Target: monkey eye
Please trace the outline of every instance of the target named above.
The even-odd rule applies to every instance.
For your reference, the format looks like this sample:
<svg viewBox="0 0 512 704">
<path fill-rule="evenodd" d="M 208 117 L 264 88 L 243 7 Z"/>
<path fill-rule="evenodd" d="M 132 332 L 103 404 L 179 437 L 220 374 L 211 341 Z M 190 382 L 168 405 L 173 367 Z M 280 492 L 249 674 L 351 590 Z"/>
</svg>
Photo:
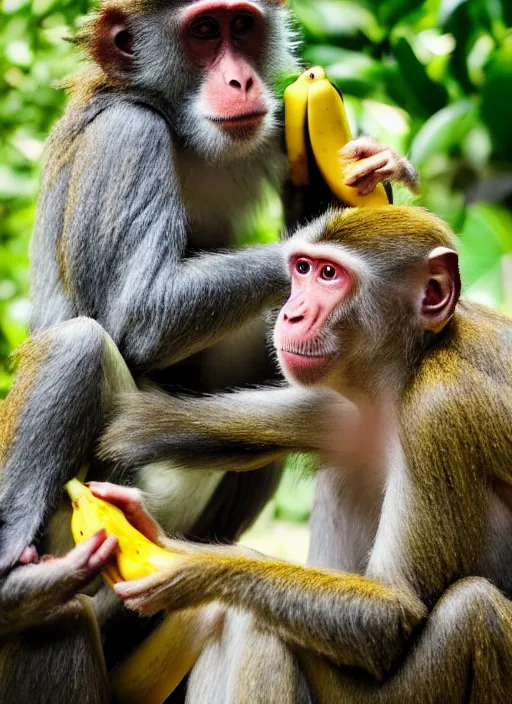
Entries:
<svg viewBox="0 0 512 704">
<path fill-rule="evenodd" d="M 190 32 L 195 38 L 205 40 L 218 39 L 221 34 L 220 26 L 215 19 L 208 17 L 204 17 L 198 19 L 190 25 Z"/>
<path fill-rule="evenodd" d="M 253 31 L 255 24 L 255 20 L 253 16 L 247 13 L 240 13 L 235 16 L 232 22 L 231 27 L 232 33 L 237 36 L 243 36 L 249 34 Z"/>
<path fill-rule="evenodd" d="M 331 280 L 335 278 L 337 274 L 336 268 L 331 265 L 324 265 L 321 271 L 321 277 L 326 280 Z"/>
<path fill-rule="evenodd" d="M 298 273 L 304 275 L 310 272 L 311 268 L 311 266 L 309 262 L 305 260 L 298 260 L 296 264 L 296 269 Z"/>
</svg>

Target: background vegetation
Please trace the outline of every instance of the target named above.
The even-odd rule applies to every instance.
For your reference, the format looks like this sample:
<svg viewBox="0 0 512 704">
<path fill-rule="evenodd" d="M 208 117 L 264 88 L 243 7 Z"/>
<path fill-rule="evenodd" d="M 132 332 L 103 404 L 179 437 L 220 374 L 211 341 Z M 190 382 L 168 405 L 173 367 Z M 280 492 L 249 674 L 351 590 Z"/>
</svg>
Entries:
<svg viewBox="0 0 512 704">
<path fill-rule="evenodd" d="M 291 3 L 304 39 L 302 54 L 307 64 L 322 64 L 343 91 L 353 124 L 409 156 L 420 170 L 424 188 L 419 201 L 450 222 L 461 235 L 462 264 L 467 295 L 497 307 L 512 310 L 512 2 L 508 0 L 296 0 Z M 78 68 L 80 57 L 66 40 L 94 6 L 86 0 L 4 0 L 0 26 L 0 397 L 6 393 L 11 382 L 6 356 L 24 339 L 28 308 L 28 243 L 33 221 L 43 141 L 64 107 L 65 95 L 52 84 Z M 300 519 L 307 516 L 310 499 L 309 486 L 301 484 L 290 492 L 289 478 L 282 488 L 277 503 L 277 515 Z M 261 216 L 261 238 L 277 234 L 276 210 L 272 208 Z M 407 198 L 399 191 L 398 200 Z"/>
</svg>

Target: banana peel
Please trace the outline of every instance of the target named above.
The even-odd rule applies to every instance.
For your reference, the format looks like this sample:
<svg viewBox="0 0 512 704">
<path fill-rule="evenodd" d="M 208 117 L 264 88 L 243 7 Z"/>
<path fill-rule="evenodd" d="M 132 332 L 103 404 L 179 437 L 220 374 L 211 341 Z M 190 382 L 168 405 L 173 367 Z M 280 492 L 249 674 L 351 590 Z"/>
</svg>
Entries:
<svg viewBox="0 0 512 704">
<path fill-rule="evenodd" d="M 323 68 L 315 67 L 305 72 L 292 84 L 286 90 L 284 95 L 285 115 L 285 135 L 287 152 L 290 165 L 290 177 L 293 184 L 298 187 L 304 187 L 310 185 L 310 155 L 314 158 L 321 175 L 335 197 L 348 206 L 369 207 L 381 207 L 390 203 L 383 185 L 379 183 L 372 192 L 361 196 L 356 188 L 346 185 L 345 181 L 356 166 L 359 170 L 364 161 L 370 168 L 373 157 L 361 160 L 342 162 L 340 158 L 340 150 L 353 139 L 344 106 L 342 97 L 328 79 Z"/>
</svg>

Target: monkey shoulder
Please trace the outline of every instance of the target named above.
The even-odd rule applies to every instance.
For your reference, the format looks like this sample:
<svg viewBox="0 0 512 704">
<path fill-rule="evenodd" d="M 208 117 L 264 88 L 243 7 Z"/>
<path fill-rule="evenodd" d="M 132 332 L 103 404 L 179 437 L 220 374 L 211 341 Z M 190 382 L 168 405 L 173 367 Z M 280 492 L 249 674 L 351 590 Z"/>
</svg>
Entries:
<svg viewBox="0 0 512 704">
<path fill-rule="evenodd" d="M 121 155 L 126 152 L 130 161 L 134 161 L 138 157 L 143 156 L 142 152 L 153 151 L 156 155 L 160 153 L 171 154 L 173 150 L 173 144 L 172 135 L 169 124 L 162 115 L 156 112 L 149 106 L 128 101 L 120 101 L 116 104 L 110 105 L 100 112 L 89 126 L 96 139 L 103 140 L 107 149 L 103 156 L 121 156 L 113 150 L 122 149 Z M 147 177 L 151 175 L 151 162 L 147 167 L 148 172 Z M 137 168 L 141 168 L 141 164 L 133 164 Z"/>
<path fill-rule="evenodd" d="M 69 162 L 74 162 L 80 171 L 90 180 L 93 175 L 89 167 L 108 166 L 109 162 L 117 171 L 123 165 L 130 166 L 130 172 L 140 173 L 144 170 L 144 178 L 156 178 L 158 171 L 154 171 L 152 159 L 163 162 L 165 154 L 169 166 L 172 162 L 168 157 L 173 152 L 173 143 L 170 125 L 162 113 L 143 103 L 139 103 L 129 99 L 100 96 L 83 106 L 71 106 L 53 129 L 46 146 L 45 155 L 45 170 L 53 177 L 57 171 Z"/>
<path fill-rule="evenodd" d="M 430 453 L 446 457 L 455 454 L 463 461 L 482 472 L 492 472 L 494 467 L 512 466 L 512 437 L 510 433 L 512 422 L 512 321 L 507 316 L 480 305 L 465 301 L 459 305 L 453 320 L 424 358 L 404 394 L 400 417 L 404 441 L 412 453 L 420 446 L 425 457 Z"/>
</svg>

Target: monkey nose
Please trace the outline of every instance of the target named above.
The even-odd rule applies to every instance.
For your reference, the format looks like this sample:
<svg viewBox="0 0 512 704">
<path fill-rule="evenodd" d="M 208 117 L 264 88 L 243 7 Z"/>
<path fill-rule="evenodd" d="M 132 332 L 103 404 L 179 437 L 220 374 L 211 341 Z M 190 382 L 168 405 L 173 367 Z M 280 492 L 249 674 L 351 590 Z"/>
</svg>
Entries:
<svg viewBox="0 0 512 704">
<path fill-rule="evenodd" d="M 236 90 L 242 92 L 245 96 L 250 92 L 254 85 L 254 81 L 252 77 L 249 77 L 247 80 L 234 78 L 229 81 L 228 85 Z"/>
<path fill-rule="evenodd" d="M 283 317 L 284 322 L 294 325 L 293 324 L 299 323 L 304 320 L 305 316 L 302 314 L 289 315 L 285 313 L 284 312 Z"/>
</svg>

